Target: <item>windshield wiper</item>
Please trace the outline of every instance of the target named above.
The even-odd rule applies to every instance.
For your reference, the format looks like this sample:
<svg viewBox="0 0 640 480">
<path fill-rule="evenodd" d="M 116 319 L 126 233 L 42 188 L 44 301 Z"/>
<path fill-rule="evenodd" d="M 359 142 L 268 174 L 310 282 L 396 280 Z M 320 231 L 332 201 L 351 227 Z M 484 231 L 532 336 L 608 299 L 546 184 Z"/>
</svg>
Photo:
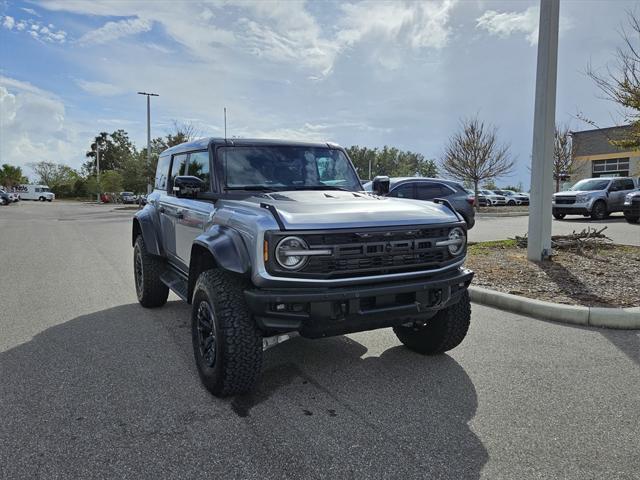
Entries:
<svg viewBox="0 0 640 480">
<path fill-rule="evenodd" d="M 327 190 L 352 191 L 346 188 L 337 186 L 319 185 L 303 185 L 297 186 L 286 187 L 283 189 L 290 190 Z"/>
</svg>

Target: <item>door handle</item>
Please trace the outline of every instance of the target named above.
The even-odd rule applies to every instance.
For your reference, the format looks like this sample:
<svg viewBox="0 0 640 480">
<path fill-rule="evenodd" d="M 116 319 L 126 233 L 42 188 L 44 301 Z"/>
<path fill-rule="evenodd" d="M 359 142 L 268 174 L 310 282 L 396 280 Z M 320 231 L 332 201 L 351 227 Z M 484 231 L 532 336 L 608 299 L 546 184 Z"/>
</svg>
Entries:
<svg viewBox="0 0 640 480">
<path fill-rule="evenodd" d="M 184 210 L 180 209 L 179 208 L 176 212 L 175 217 L 179 219 L 185 218 L 184 217 Z"/>
<path fill-rule="evenodd" d="M 163 213 L 165 212 L 165 208 L 161 206 L 158 209 L 159 213 Z"/>
</svg>

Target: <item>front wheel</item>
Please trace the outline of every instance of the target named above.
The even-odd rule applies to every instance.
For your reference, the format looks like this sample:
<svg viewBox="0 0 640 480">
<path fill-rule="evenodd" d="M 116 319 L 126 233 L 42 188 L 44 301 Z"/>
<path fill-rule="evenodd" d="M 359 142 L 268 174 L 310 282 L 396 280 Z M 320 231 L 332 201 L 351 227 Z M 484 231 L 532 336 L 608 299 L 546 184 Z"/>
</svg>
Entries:
<svg viewBox="0 0 640 480">
<path fill-rule="evenodd" d="M 405 326 L 398 326 L 393 328 L 394 332 L 400 341 L 408 348 L 418 353 L 429 355 L 440 354 L 452 349 L 459 345 L 467 335 L 471 317 L 471 308 L 469 295 L 466 290 L 457 303 L 445 309 L 441 310 L 424 324 L 415 324 L 409 327 Z"/>
<path fill-rule="evenodd" d="M 261 372 L 263 356 L 262 334 L 257 327 L 245 302 L 244 291 L 248 285 L 242 277 L 213 269 L 204 272 L 199 276 L 194 289 L 192 305 L 192 340 L 195 360 L 199 375 L 203 384 L 213 395 L 221 397 L 245 393 L 252 390 Z"/>
<path fill-rule="evenodd" d="M 591 213 L 591 218 L 594 220 L 603 220 L 608 216 L 606 204 L 601 200 L 599 200 L 594 203 Z"/>
<path fill-rule="evenodd" d="M 635 224 L 639 223 L 640 219 L 640 216 L 634 216 L 626 214 L 624 215 L 627 222 L 631 224 Z"/>
<path fill-rule="evenodd" d="M 566 215 L 567 214 L 553 213 L 553 217 L 558 220 L 564 219 Z"/>
</svg>

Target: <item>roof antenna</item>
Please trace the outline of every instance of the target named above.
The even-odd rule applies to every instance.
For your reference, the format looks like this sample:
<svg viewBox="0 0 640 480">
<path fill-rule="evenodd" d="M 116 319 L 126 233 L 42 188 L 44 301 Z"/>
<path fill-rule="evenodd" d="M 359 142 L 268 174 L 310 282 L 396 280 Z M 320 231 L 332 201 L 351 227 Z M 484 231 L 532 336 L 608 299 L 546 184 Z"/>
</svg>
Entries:
<svg viewBox="0 0 640 480">
<path fill-rule="evenodd" d="M 225 106 L 224 109 L 224 134 L 225 144 L 227 140 L 227 117 L 226 112 L 227 110 Z"/>
</svg>

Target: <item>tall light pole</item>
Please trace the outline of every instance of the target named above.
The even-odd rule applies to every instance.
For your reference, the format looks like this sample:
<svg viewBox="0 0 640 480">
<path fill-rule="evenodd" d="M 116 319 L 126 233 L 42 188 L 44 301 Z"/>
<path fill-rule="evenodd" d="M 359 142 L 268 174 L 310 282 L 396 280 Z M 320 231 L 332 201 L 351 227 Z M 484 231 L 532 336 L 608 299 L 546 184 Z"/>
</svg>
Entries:
<svg viewBox="0 0 640 480">
<path fill-rule="evenodd" d="M 530 212 L 528 226 L 528 260 L 540 261 L 551 256 L 551 247 L 552 207 L 551 203 L 553 192 L 553 148 L 555 121 L 557 69 L 559 14 L 559 0 L 540 0 L 539 36 L 538 45 L 534 120 L 531 180 L 531 191 Z"/>
<path fill-rule="evenodd" d="M 150 128 L 150 96 L 160 96 L 154 93 L 141 92 L 137 92 L 138 94 L 147 96 L 147 163 L 146 167 L 147 173 L 147 194 L 151 192 L 151 185 L 149 175 L 149 170 L 151 163 L 151 148 L 150 143 L 151 139 Z"/>
</svg>

